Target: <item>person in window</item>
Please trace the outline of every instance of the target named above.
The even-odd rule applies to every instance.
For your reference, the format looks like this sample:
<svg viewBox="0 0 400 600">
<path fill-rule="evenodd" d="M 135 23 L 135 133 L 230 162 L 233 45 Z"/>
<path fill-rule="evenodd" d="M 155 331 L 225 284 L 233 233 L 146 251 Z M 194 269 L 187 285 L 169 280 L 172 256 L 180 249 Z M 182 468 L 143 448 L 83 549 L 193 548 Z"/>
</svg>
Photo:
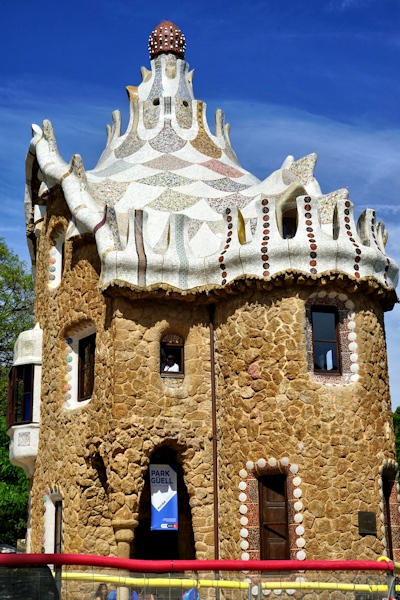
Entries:
<svg viewBox="0 0 400 600">
<path fill-rule="evenodd" d="M 168 355 L 167 360 L 167 362 L 164 368 L 164 371 L 175 372 L 179 372 L 179 366 L 176 362 L 175 364 L 174 356 L 172 355 Z"/>
</svg>

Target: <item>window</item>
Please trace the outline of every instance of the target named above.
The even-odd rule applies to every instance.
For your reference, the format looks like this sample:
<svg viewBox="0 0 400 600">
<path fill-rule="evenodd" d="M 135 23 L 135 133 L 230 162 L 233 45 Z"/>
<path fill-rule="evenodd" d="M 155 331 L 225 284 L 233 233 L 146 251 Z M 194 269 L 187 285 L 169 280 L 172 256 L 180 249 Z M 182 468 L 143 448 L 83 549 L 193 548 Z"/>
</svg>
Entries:
<svg viewBox="0 0 400 600">
<path fill-rule="evenodd" d="M 336 307 L 316 305 L 312 307 L 311 315 L 312 325 L 313 353 L 314 373 L 328 373 L 337 374 L 341 372 L 340 367 L 340 360 L 338 344 L 338 312 Z"/>
<path fill-rule="evenodd" d="M 94 375 L 95 351 L 96 335 L 93 334 L 80 340 L 79 341 L 79 352 L 78 375 L 78 401 L 87 400 L 92 396 L 94 385 Z"/>
<path fill-rule="evenodd" d="M 32 422 L 33 398 L 33 382 L 34 364 L 29 364 L 12 367 L 9 377 L 8 402 L 7 427 L 16 424 Z"/>
<path fill-rule="evenodd" d="M 160 369 L 162 377 L 182 377 L 184 373 L 184 340 L 177 335 L 172 333 L 163 337 L 161 341 L 160 356 Z"/>
<path fill-rule="evenodd" d="M 287 495 L 287 480 L 286 475 L 278 474 L 259 478 L 259 507 L 260 529 L 260 560 L 285 560 L 290 558 L 289 539 Z"/>
</svg>

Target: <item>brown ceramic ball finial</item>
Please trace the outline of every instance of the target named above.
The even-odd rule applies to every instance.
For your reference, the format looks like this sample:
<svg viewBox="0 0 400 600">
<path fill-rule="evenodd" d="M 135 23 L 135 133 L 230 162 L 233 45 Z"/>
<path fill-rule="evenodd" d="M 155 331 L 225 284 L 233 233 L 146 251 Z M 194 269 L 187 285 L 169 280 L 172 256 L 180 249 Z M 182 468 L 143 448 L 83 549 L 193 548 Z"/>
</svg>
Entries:
<svg viewBox="0 0 400 600">
<path fill-rule="evenodd" d="M 162 21 L 152 32 L 149 37 L 149 41 L 148 48 L 151 60 L 160 54 L 165 53 L 173 53 L 179 58 L 184 59 L 184 55 L 186 47 L 185 37 L 179 28 L 173 23 L 169 21 Z"/>
</svg>

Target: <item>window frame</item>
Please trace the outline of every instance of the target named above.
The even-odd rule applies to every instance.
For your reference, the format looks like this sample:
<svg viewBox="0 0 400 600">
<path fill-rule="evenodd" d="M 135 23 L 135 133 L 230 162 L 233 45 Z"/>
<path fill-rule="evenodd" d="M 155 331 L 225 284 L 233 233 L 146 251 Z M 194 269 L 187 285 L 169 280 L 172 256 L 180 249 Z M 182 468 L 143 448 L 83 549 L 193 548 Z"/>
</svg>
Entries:
<svg viewBox="0 0 400 600">
<path fill-rule="evenodd" d="M 8 394 L 7 417 L 7 428 L 16 425 L 24 424 L 33 422 L 33 405 L 34 383 L 34 376 L 35 366 L 32 362 L 28 364 L 16 365 L 11 368 L 9 374 Z M 26 414 L 26 409 L 30 418 L 18 420 L 18 414 L 20 408 L 22 415 Z M 18 398 L 18 390 L 21 390 L 21 398 Z M 25 376 L 28 369 L 30 372 L 29 377 Z M 18 385 L 18 382 L 22 382 L 21 389 Z M 22 376 L 17 376 L 20 370 Z"/>
<path fill-rule="evenodd" d="M 92 396 L 94 388 L 95 364 L 96 340 L 96 333 L 93 333 L 78 340 L 78 386 L 77 401 L 80 402 L 90 399 Z M 84 393 L 85 376 L 87 371 L 89 371 L 91 375 L 91 379 L 90 392 Z M 90 346 L 89 361 L 88 365 L 85 364 L 85 349 Z"/>
<path fill-rule="evenodd" d="M 311 336 L 312 344 L 313 366 L 313 372 L 317 375 L 330 375 L 335 376 L 342 375 L 341 351 L 340 344 L 339 317 L 339 312 L 337 306 L 331 305 L 314 304 L 310 307 L 311 313 Z M 328 342 L 336 345 L 337 368 L 328 370 L 329 369 L 316 368 L 315 355 L 315 345 L 319 342 Z M 335 339 L 330 339 L 316 338 L 313 321 L 313 313 L 333 314 L 335 319 Z"/>
<path fill-rule="evenodd" d="M 185 374 L 184 351 L 184 341 L 181 337 L 176 334 L 171 333 L 166 335 L 161 339 L 160 346 L 160 374 L 162 378 L 183 378 Z M 161 370 L 162 364 L 162 352 L 164 348 L 167 356 L 168 354 L 168 349 L 175 356 L 179 351 L 180 361 L 179 365 L 181 370 L 172 372 Z M 176 337 L 176 341 L 172 340 Z"/>
</svg>

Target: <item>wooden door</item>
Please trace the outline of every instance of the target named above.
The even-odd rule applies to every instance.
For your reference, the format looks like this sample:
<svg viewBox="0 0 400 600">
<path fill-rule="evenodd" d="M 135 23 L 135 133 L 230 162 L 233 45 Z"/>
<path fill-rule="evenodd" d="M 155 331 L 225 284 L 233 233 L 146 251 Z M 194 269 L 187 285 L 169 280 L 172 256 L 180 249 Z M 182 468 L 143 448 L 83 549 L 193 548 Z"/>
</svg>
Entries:
<svg viewBox="0 0 400 600">
<path fill-rule="evenodd" d="M 287 486 L 286 475 L 275 475 L 259 478 L 259 503 L 260 525 L 260 558 L 263 560 L 282 560 L 290 558 L 288 534 Z"/>
</svg>

